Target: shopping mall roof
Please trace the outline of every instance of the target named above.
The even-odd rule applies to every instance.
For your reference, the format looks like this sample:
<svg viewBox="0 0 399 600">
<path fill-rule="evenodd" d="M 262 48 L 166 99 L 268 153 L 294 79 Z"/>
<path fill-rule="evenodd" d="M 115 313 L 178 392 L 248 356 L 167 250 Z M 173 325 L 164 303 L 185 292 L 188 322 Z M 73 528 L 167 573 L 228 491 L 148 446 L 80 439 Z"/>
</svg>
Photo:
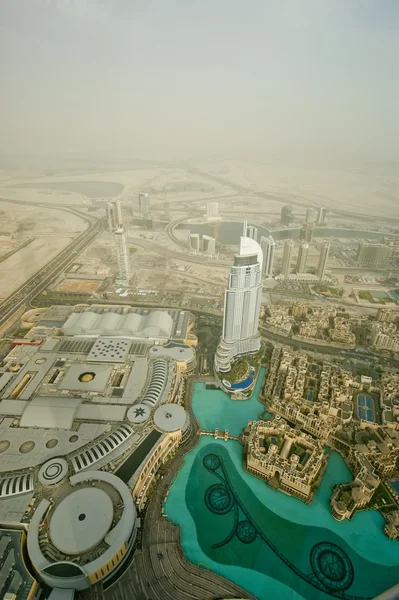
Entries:
<svg viewBox="0 0 399 600">
<path fill-rule="evenodd" d="M 20 427 L 33 427 L 62 429 L 71 429 L 78 407 L 82 402 L 82 398 L 66 397 L 39 397 L 33 398 L 22 414 L 20 423 Z"/>
<path fill-rule="evenodd" d="M 153 418 L 155 427 L 162 432 L 173 432 L 184 428 L 186 423 L 187 415 L 185 410 L 182 406 L 175 404 L 163 404 L 155 412 Z"/>
<path fill-rule="evenodd" d="M 65 497 L 55 509 L 51 517 L 49 526 L 51 541 L 59 550 L 67 555 L 79 555 L 96 547 L 109 531 L 113 518 L 114 513 L 112 500 L 106 492 L 98 488 L 83 487 L 74 491 Z"/>
<path fill-rule="evenodd" d="M 161 311 L 155 310 L 144 316 L 136 313 L 119 314 L 112 311 L 100 314 L 90 310 L 82 313 L 75 312 L 68 318 L 63 327 L 64 335 L 94 334 L 101 335 L 107 334 L 120 335 L 143 338 L 169 338 L 172 334 L 174 322 L 171 316 L 165 311 Z"/>
</svg>

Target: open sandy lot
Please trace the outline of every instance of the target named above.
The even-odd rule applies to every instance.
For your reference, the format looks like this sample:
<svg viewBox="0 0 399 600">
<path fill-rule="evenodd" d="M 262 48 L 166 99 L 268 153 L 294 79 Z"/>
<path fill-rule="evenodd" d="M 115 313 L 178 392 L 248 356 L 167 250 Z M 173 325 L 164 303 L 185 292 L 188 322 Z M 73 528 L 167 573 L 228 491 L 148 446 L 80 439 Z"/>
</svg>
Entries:
<svg viewBox="0 0 399 600">
<path fill-rule="evenodd" d="M 6 203 L 0 203 L 1 225 L 1 233 L 8 233 L 13 246 L 17 247 L 29 238 L 36 238 L 31 243 L 0 263 L 0 298 L 5 297 L 54 257 L 67 245 L 86 228 L 86 223 L 79 217 L 70 213 L 56 209 L 18 206 Z"/>
<path fill-rule="evenodd" d="M 64 279 L 61 283 L 57 285 L 55 289 L 56 291 L 71 292 L 75 292 L 92 293 L 98 290 L 102 282 L 98 280 L 67 279 Z"/>
</svg>

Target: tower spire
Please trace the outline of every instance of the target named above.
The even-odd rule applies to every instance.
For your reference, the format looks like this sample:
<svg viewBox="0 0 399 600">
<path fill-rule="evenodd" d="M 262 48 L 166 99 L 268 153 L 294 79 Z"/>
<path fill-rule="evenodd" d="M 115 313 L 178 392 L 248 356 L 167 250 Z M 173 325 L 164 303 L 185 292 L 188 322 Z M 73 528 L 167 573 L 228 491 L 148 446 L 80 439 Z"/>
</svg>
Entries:
<svg viewBox="0 0 399 600">
<path fill-rule="evenodd" d="M 244 220 L 243 225 L 243 236 L 246 237 L 247 235 L 247 220 Z"/>
</svg>

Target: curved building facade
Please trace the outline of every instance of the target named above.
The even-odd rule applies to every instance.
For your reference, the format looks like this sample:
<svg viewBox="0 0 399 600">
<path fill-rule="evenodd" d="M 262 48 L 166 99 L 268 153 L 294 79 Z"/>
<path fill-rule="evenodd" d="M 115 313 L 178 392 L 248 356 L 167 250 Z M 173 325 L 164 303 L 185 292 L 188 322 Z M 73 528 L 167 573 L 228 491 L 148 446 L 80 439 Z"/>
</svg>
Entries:
<svg viewBox="0 0 399 600">
<path fill-rule="evenodd" d="M 28 554 L 39 579 L 51 587 L 75 590 L 83 590 L 102 580 L 106 580 L 119 569 L 133 544 L 137 533 L 137 513 L 128 487 L 117 476 L 101 471 L 86 471 L 72 476 L 64 485 L 61 493 L 51 500 L 42 499 L 37 506 L 29 527 L 27 539 Z"/>
</svg>

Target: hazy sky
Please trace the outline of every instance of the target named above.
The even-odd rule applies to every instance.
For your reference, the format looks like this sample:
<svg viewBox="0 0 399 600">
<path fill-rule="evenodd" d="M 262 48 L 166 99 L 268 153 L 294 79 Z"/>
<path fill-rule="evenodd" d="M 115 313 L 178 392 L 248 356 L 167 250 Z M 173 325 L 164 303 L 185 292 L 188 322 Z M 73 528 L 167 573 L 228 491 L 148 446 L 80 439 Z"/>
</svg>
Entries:
<svg viewBox="0 0 399 600">
<path fill-rule="evenodd" d="M 358 155 L 370 159 L 395 160 L 399 159 L 399 0 L 0 0 L 0 152 L 53 154 L 74 153 L 174 159 L 223 153 L 233 156 L 255 157 L 270 153 Z"/>
</svg>

